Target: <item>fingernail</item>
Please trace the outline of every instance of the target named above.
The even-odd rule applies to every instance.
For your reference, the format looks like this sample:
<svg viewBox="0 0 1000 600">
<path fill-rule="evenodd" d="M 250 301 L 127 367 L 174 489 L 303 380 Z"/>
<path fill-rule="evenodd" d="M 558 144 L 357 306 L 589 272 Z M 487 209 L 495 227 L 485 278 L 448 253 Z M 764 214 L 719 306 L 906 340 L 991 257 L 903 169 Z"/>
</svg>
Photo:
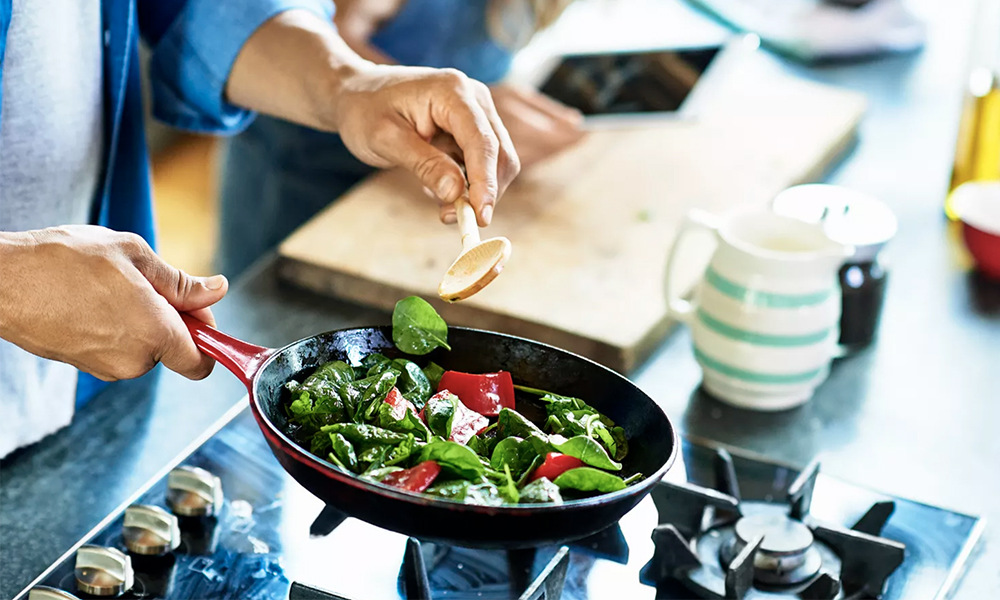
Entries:
<svg viewBox="0 0 1000 600">
<path fill-rule="evenodd" d="M 221 289 L 225 284 L 227 280 L 222 274 L 202 279 L 202 283 L 207 289 L 215 291 Z"/>
<path fill-rule="evenodd" d="M 454 177 L 448 176 L 444 176 L 438 183 L 437 187 L 438 193 L 438 197 L 443 200 L 450 199 L 455 195 L 457 183 Z"/>
<path fill-rule="evenodd" d="M 487 203 L 482 209 L 481 214 L 484 223 L 488 226 L 491 222 L 493 213 L 493 206 Z"/>
<path fill-rule="evenodd" d="M 442 218 L 444 223 L 449 225 L 457 223 L 457 213 L 446 213 Z"/>
</svg>

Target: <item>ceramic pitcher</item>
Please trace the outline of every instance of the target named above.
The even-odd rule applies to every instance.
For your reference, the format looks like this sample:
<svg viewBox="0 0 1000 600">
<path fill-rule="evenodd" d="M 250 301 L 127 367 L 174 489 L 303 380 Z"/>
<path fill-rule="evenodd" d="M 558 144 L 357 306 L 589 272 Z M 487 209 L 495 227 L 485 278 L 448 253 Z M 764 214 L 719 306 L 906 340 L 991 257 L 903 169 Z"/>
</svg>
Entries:
<svg viewBox="0 0 1000 600">
<path fill-rule="evenodd" d="M 708 393 L 731 404 L 758 410 L 782 410 L 804 403 L 827 376 L 832 358 L 836 355 L 841 301 L 837 273 L 844 260 L 853 253 L 853 248 L 829 239 L 819 226 L 762 210 L 743 210 L 720 216 L 693 210 L 685 220 L 675 240 L 667 264 L 665 292 L 670 316 L 690 326 L 695 356 L 703 371 L 703 386 Z M 673 271 L 684 253 L 678 250 L 687 234 L 699 228 L 711 232 L 717 242 L 714 253 L 690 300 L 682 299 L 674 288 Z"/>
</svg>

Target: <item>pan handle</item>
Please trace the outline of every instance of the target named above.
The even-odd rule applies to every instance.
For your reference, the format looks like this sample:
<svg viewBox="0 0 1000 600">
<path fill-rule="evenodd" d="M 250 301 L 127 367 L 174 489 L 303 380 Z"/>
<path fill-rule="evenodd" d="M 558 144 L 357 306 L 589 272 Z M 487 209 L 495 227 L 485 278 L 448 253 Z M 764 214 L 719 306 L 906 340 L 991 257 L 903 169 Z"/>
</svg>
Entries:
<svg viewBox="0 0 1000 600">
<path fill-rule="evenodd" d="M 218 361 L 240 379 L 250 389 L 253 379 L 260 367 L 276 350 L 248 343 L 232 337 L 185 313 L 181 313 L 181 317 L 187 326 L 197 346 L 202 352 Z"/>
</svg>

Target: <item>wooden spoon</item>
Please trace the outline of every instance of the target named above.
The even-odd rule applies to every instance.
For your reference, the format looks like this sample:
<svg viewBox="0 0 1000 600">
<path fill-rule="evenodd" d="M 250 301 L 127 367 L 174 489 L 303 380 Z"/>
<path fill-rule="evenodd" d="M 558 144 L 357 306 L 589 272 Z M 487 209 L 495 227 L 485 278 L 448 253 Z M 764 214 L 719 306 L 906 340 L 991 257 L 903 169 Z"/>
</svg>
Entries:
<svg viewBox="0 0 1000 600">
<path fill-rule="evenodd" d="M 466 299 L 478 292 L 495 279 L 502 270 L 511 253 L 512 247 L 510 241 L 504 236 L 481 241 L 475 213 L 467 198 L 463 197 L 457 201 L 457 218 L 462 237 L 462 252 L 449 268 L 439 285 L 438 293 L 441 298 L 448 302 L 454 302 Z"/>
</svg>

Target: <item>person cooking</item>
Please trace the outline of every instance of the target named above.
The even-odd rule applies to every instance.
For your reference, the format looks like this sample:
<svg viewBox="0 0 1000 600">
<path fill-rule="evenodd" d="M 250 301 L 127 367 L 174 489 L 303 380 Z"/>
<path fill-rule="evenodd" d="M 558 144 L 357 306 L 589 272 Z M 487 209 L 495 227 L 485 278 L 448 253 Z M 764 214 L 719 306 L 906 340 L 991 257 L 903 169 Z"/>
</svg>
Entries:
<svg viewBox="0 0 1000 600">
<path fill-rule="evenodd" d="M 537 92 L 499 83 L 510 69 L 513 50 L 524 45 L 539 30 L 551 24 L 573 0 L 336 0 L 335 25 L 343 38 L 360 56 L 380 64 L 400 64 L 459 69 L 470 77 L 489 84 L 498 112 L 509 131 L 522 165 L 526 169 L 578 142 L 583 137 L 581 113 Z M 256 258 L 278 245 L 286 236 L 376 169 L 354 157 L 339 136 L 273 118 L 261 117 L 240 135 L 228 141 L 222 168 L 220 238 L 217 268 L 229 277 L 239 276 Z M 442 205 L 442 220 L 453 223 L 456 215 L 450 205 Z"/>
<path fill-rule="evenodd" d="M 154 114 L 168 123 L 192 131 L 230 134 L 249 126 L 256 110 L 319 130 L 339 133 L 346 147 L 364 163 L 379 167 L 401 166 L 414 172 L 444 205 L 454 202 L 467 189 L 481 225 L 489 225 L 494 205 L 520 168 L 518 158 L 486 87 L 456 71 L 377 65 L 353 53 L 332 26 L 332 7 L 320 0 L 0 0 L 0 81 L 0 409 L 0 457 L 70 422 L 75 399 L 86 400 L 99 385 L 76 369 L 105 381 L 138 377 L 159 363 L 193 380 L 208 376 L 214 362 L 198 351 L 177 311 L 187 311 L 211 323 L 210 307 L 227 293 L 225 277 L 191 277 L 155 255 L 148 160 L 143 131 L 137 36 L 141 32 L 153 48 L 151 70 Z M 462 165 L 428 143 L 432 136 L 449 133 L 464 155 Z"/>
</svg>

